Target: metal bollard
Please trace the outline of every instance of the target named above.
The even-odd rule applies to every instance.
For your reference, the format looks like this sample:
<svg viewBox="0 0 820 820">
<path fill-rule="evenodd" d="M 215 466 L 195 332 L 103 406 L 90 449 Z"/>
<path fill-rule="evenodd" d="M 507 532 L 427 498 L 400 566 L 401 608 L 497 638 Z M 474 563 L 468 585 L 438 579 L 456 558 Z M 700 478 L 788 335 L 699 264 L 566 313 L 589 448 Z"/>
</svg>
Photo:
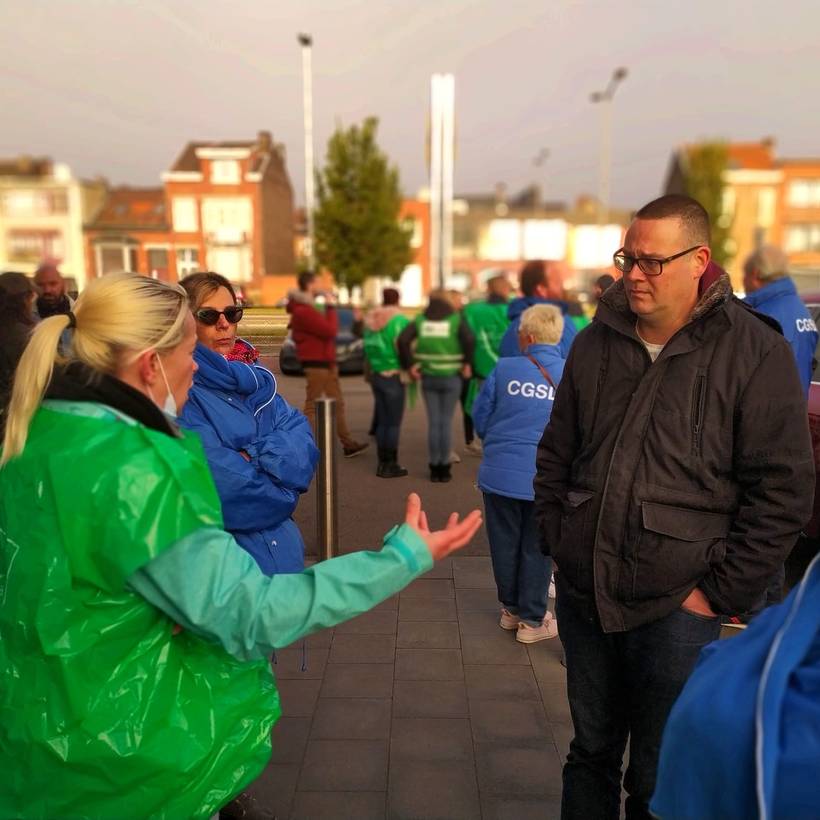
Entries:
<svg viewBox="0 0 820 820">
<path fill-rule="evenodd" d="M 315 406 L 316 414 L 316 438 L 320 454 L 316 477 L 317 515 L 317 561 L 329 559 L 338 554 L 338 509 L 336 453 L 335 441 L 336 435 L 336 400 L 331 398 L 317 399 Z"/>
</svg>

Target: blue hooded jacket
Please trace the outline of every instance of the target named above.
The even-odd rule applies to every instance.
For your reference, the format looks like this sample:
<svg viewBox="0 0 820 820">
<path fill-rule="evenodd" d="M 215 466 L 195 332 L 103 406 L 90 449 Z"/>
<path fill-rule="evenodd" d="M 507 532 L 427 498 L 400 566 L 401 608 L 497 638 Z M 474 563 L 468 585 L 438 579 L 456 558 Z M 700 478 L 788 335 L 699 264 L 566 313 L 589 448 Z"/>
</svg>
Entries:
<svg viewBox="0 0 820 820">
<path fill-rule="evenodd" d="M 508 310 L 508 317 L 511 322 L 502 338 L 499 349 L 499 357 L 513 357 L 521 355 L 518 343 L 518 332 L 520 324 L 521 316 L 526 309 L 534 305 L 543 304 L 551 304 L 560 308 L 564 319 L 564 329 L 558 347 L 563 358 L 567 357 L 572 343 L 578 331 L 574 324 L 568 316 L 568 308 L 565 302 L 546 298 L 525 296 L 514 299 L 510 304 Z"/>
<path fill-rule="evenodd" d="M 745 298 L 745 302 L 757 311 L 773 318 L 780 324 L 784 336 L 791 346 L 794 352 L 804 392 L 807 397 L 812 375 L 814 356 L 818 341 L 817 329 L 805 305 L 798 295 L 793 281 L 788 276 L 776 280 L 762 287 Z"/>
<path fill-rule="evenodd" d="M 696 667 L 671 711 L 663 735 L 655 793 L 650 806 L 652 813 L 663 820 L 699 820 L 718 817 L 724 820 L 816 818 L 820 804 L 820 612 L 820 559 L 814 559 L 803 580 L 781 604 L 767 608 L 739 636 L 709 644 L 702 651 Z"/>
<path fill-rule="evenodd" d="M 292 517 L 301 493 L 307 491 L 319 457 L 308 419 L 276 393 L 276 382 L 273 374 L 261 366 L 231 361 L 198 343 L 194 355 L 198 368 L 189 397 L 179 420 L 182 426 L 200 435 L 221 502 L 225 528 L 254 559 L 266 575 L 300 571 L 304 568 L 304 542 Z M 248 461 L 240 451 L 247 453 Z"/>
<path fill-rule="evenodd" d="M 536 448 L 550 417 L 556 390 L 545 379 L 538 367 L 524 355 L 501 359 L 485 381 L 471 411 L 476 432 L 483 441 L 483 456 L 478 475 L 478 485 L 482 491 L 524 500 L 534 500 L 533 481 L 536 470 Z M 557 387 L 562 377 L 565 361 L 558 346 L 534 343 L 527 350 L 550 375 Z"/>
</svg>

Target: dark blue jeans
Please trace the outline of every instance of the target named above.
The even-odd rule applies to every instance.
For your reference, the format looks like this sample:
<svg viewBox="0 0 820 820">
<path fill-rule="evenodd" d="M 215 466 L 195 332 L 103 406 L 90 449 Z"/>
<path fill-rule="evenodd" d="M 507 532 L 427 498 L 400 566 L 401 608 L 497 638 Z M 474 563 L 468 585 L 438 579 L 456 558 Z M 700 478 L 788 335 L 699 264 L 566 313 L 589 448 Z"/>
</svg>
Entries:
<svg viewBox="0 0 820 820">
<path fill-rule="evenodd" d="M 548 588 L 552 564 L 552 560 L 541 553 L 539 536 L 533 512 L 534 502 L 507 497 L 491 493 L 484 493 L 486 524 L 493 568 L 500 603 L 509 611 L 531 626 L 540 626 L 546 613 Z"/>
<path fill-rule="evenodd" d="M 461 392 L 461 379 L 460 375 L 446 376 L 432 376 L 424 375 L 422 379 L 422 390 L 428 417 L 428 443 L 429 463 L 435 465 L 448 465 L 451 449 L 453 414 Z"/>
<path fill-rule="evenodd" d="M 380 449 L 398 450 L 400 431 L 405 403 L 405 388 L 398 375 L 384 376 L 374 372 L 371 383 L 375 401 L 375 430 L 377 445 Z"/>
<path fill-rule="evenodd" d="M 560 636 L 566 653 L 568 696 L 575 733 L 563 772 L 562 820 L 617 820 L 620 811 L 621 765 L 628 737 L 630 744 L 630 759 L 624 782 L 627 819 L 651 817 L 648 806 L 654 790 L 662 732 L 671 709 L 692 670 L 703 646 L 719 637 L 720 619 L 694 615 L 679 609 L 657 621 L 620 633 L 603 634 L 600 625 L 581 616 L 563 597 L 559 582 L 556 611 Z"/>
</svg>

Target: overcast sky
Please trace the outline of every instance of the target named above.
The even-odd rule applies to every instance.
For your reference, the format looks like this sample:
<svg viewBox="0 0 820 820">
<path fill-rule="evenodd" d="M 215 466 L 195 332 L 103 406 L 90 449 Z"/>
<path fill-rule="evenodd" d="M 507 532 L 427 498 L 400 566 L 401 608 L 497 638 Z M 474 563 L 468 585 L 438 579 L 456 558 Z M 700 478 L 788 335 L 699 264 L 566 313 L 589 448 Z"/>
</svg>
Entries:
<svg viewBox="0 0 820 820">
<path fill-rule="evenodd" d="M 425 137 L 431 73 L 452 71 L 456 78 L 457 140 L 456 191 L 487 192 L 502 181 L 513 191 L 537 179 L 551 198 L 571 199 L 598 186 L 599 114 L 588 94 L 605 86 L 615 66 L 627 66 L 630 74 L 617 93 L 614 106 L 612 204 L 636 207 L 659 193 L 671 150 L 679 143 L 712 136 L 750 141 L 772 134 L 781 156 L 820 156 L 820 4 L 813 0 L 770 2 L 691 0 L 685 3 L 542 0 L 299 0 L 49 0 L 1 0 L 0 17 L 0 156 L 28 153 L 66 161 L 80 175 L 103 174 L 116 184 L 156 185 L 185 142 L 192 139 L 249 139 L 265 128 L 287 147 L 288 165 L 297 198 L 302 200 L 303 176 L 301 59 L 296 32 L 313 34 L 315 143 L 318 159 L 335 124 L 352 124 L 371 114 L 380 117 L 380 143 L 398 165 L 406 194 L 425 184 Z M 532 161 L 543 147 L 551 152 L 540 170 Z"/>
</svg>

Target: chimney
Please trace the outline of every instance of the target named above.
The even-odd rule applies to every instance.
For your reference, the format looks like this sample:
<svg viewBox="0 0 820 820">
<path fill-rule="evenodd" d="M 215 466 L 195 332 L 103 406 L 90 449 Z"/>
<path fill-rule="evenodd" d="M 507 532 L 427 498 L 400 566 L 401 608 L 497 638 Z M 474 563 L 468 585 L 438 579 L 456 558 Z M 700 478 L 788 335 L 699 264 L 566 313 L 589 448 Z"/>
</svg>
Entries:
<svg viewBox="0 0 820 820">
<path fill-rule="evenodd" d="M 259 152 L 270 153 L 272 149 L 273 145 L 272 135 L 270 131 L 264 130 L 259 130 L 257 137 L 256 147 Z"/>
</svg>

